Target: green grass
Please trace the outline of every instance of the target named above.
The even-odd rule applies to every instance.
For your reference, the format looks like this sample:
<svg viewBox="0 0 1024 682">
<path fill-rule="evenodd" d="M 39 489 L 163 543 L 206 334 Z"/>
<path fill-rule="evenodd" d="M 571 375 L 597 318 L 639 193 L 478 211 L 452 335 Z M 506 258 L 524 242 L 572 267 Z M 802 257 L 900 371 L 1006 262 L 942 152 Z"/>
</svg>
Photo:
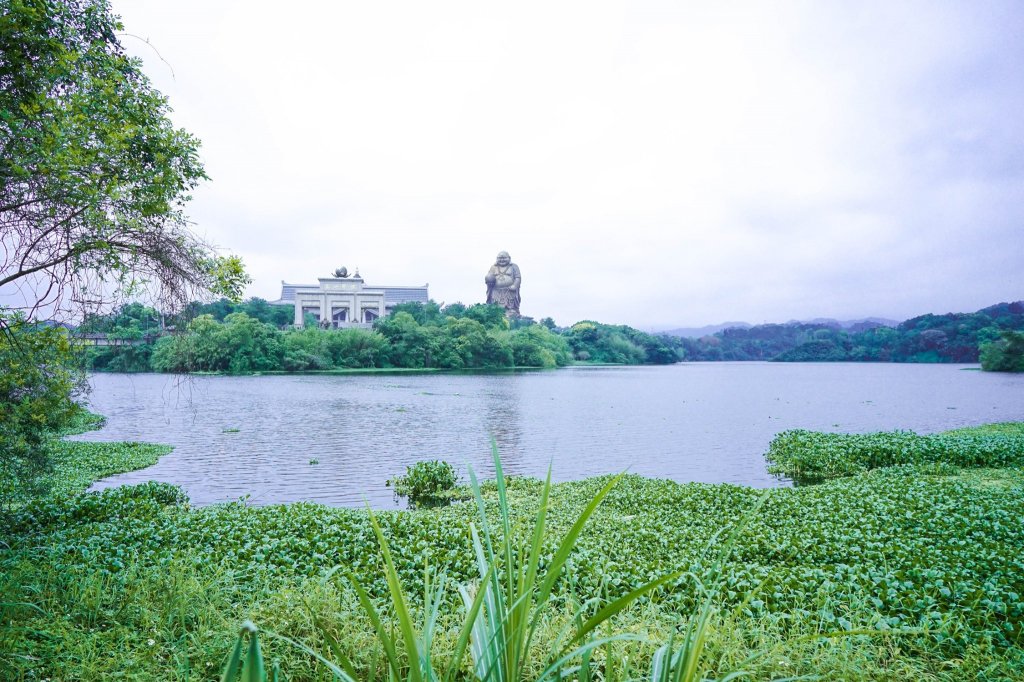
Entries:
<svg viewBox="0 0 1024 682">
<path fill-rule="evenodd" d="M 815 674 L 824 679 L 1020 679 L 1024 666 L 1024 473 L 1019 467 L 971 468 L 925 464 L 880 468 L 809 487 L 763 491 L 728 485 L 684 484 L 625 475 L 615 483 L 587 520 L 555 581 L 518 666 L 527 680 L 544 670 L 553 643 L 608 604 L 665 575 L 684 572 L 657 590 L 643 595 L 596 634 L 633 636 L 595 648 L 579 675 L 614 680 L 649 677 L 655 652 L 671 640 L 676 651 L 708 594 L 695 579 L 717 575 L 715 597 L 703 627 L 700 673 L 713 678 L 743 668 L 759 679 Z M 346 572 L 355 577 L 388 632 L 396 633 L 395 660 L 405 661 L 410 641 L 400 633 L 392 585 L 401 584 L 409 622 L 421 633 L 426 613 L 436 610 L 431 632 L 436 667 L 443 670 L 456 648 L 466 609 L 455 586 L 490 583 L 473 551 L 472 527 L 481 533 L 480 506 L 489 522 L 497 567 L 508 567 L 530 555 L 537 521 L 543 509 L 545 532 L 536 556 L 538 577 L 559 557 L 558 546 L 611 476 L 553 485 L 546 495 L 544 482 L 518 478 L 481 484 L 479 502 L 414 512 L 378 512 L 379 535 L 368 512 L 306 504 L 253 508 L 236 503 L 196 509 L 172 486 L 154 483 L 81 495 L 95 477 L 149 465 L 168 448 L 135 444 L 63 443 L 53 494 L 0 519 L 0 680 L 216 679 L 245 619 L 293 640 L 337 663 L 340 653 L 359 679 L 387 679 L 389 664 L 373 622 Z M 278 659 L 289 680 L 331 679 L 329 668 L 292 644 L 267 636 L 260 640 L 268 660 Z M 425 610 L 425 566 L 451 583 Z M 716 536 L 737 528 L 732 553 L 722 561 Z M 981 430 L 1013 435 L 1019 424 Z M 384 542 L 390 550 L 391 568 L 381 561 Z M 508 560 L 503 538 L 514 538 Z"/>
</svg>

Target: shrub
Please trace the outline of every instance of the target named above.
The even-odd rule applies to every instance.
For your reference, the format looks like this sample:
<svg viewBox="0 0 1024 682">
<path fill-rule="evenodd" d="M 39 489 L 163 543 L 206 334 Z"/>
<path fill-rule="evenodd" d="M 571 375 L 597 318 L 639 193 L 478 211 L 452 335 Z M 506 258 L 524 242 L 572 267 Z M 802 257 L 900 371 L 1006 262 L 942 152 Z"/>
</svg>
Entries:
<svg viewBox="0 0 1024 682">
<path fill-rule="evenodd" d="M 445 461 L 437 460 L 421 461 L 407 467 L 405 473 L 387 481 L 387 485 L 393 488 L 396 496 L 407 498 L 413 507 L 438 505 L 445 500 L 445 494 L 456 486 L 458 478 L 453 466 Z"/>
<path fill-rule="evenodd" d="M 11 504 L 15 498 L 39 492 L 44 486 L 46 474 L 50 466 L 50 454 L 46 444 L 54 432 L 67 427 L 81 409 L 74 402 L 74 397 L 85 389 L 84 375 L 77 365 L 66 332 L 62 329 L 34 325 L 17 316 L 6 320 L 0 319 L 0 507 Z"/>
</svg>

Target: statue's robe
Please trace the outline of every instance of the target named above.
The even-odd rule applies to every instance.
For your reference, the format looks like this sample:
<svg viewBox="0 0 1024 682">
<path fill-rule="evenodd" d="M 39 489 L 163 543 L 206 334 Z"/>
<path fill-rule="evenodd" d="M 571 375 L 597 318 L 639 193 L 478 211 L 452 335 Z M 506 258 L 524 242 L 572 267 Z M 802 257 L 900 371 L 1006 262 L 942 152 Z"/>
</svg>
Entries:
<svg viewBox="0 0 1024 682">
<path fill-rule="evenodd" d="M 488 272 L 485 281 L 488 285 L 487 294 L 487 303 L 502 305 L 507 311 L 518 315 L 521 300 L 519 290 L 521 279 L 520 271 L 517 265 L 511 262 L 508 266 L 492 265 Z"/>
</svg>

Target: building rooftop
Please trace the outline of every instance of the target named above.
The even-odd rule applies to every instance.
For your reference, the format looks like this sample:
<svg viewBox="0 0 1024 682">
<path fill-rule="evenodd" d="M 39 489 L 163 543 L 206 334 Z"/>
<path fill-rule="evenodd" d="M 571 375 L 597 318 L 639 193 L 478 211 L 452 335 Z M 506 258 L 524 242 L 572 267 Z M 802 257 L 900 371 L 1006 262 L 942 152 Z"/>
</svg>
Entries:
<svg viewBox="0 0 1024 682">
<path fill-rule="evenodd" d="M 365 286 L 366 290 L 384 291 L 385 305 L 393 305 L 410 302 L 420 302 L 424 303 L 429 300 L 428 285 L 418 286 L 393 286 L 389 285 L 377 286 Z M 283 281 L 280 299 L 269 303 L 280 305 L 294 305 L 296 290 L 316 290 L 320 287 L 319 283 L 307 284 L 288 283 Z M 359 281 L 363 281 L 359 278 L 350 278 Z"/>
</svg>

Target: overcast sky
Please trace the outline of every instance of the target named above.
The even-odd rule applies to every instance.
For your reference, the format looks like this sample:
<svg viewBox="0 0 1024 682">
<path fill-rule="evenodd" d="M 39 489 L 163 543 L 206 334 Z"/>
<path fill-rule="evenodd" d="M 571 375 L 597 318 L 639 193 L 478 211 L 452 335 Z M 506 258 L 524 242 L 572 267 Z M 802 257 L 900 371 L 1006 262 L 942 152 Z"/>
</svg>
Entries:
<svg viewBox="0 0 1024 682">
<path fill-rule="evenodd" d="M 281 282 L 312 282 L 342 265 L 360 270 L 368 284 L 422 285 L 440 302 L 482 302 L 483 277 L 499 250 L 507 250 L 523 272 L 522 313 L 566 325 L 585 318 L 649 328 L 743 320 L 755 323 L 824 317 L 848 319 L 873 315 L 901 319 L 928 312 L 967 311 L 1024 295 L 1024 4 L 1017 2 L 578 2 L 428 2 L 112 0 L 130 35 L 122 40 L 174 107 L 173 121 L 198 136 L 210 180 L 196 194 L 189 211 L 201 235 L 243 258 L 254 281 L 248 295 L 277 299 Z"/>
</svg>

